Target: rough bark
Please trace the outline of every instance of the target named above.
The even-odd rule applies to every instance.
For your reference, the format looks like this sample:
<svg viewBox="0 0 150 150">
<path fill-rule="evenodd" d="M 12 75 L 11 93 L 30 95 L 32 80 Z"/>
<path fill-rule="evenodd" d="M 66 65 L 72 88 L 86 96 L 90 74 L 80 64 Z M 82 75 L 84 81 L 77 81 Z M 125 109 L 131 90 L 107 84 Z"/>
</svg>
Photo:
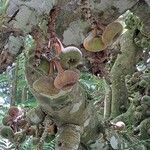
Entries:
<svg viewBox="0 0 150 150">
<path fill-rule="evenodd" d="M 45 36 L 47 33 L 47 20 L 49 12 L 55 4 L 59 4 L 62 7 L 56 23 L 56 31 L 60 39 L 63 39 L 63 44 L 68 45 L 75 45 L 79 47 L 82 43 L 83 40 L 91 28 L 87 22 L 82 20 L 81 13 L 80 0 L 57 0 L 50 1 L 48 0 L 35 0 L 29 1 L 11 0 L 7 11 L 7 15 L 12 18 L 7 22 L 10 27 L 9 27 L 12 31 L 7 31 L 7 27 L 2 29 L 3 34 L 0 35 L 0 52 L 2 52 L 0 58 L 4 62 L 0 62 L 0 73 L 7 68 L 8 64 L 12 63 L 14 58 L 21 52 L 24 45 L 23 41 L 23 37 L 31 33 L 33 26 L 39 25 Z M 33 88 L 33 83 L 43 75 L 43 72 L 39 72 L 38 68 L 34 68 L 32 64 L 33 58 L 31 62 L 30 59 L 26 66 L 26 76 L 32 92 L 37 99 L 42 110 L 46 114 L 55 121 L 59 129 L 57 143 L 56 147 L 61 150 L 67 147 L 67 149 L 78 149 L 80 142 L 85 144 L 89 143 L 91 139 L 94 140 L 99 137 L 100 130 L 103 130 L 92 105 L 88 103 L 85 91 L 78 82 L 70 91 L 61 91 L 58 95 L 52 96 L 47 91 L 46 87 L 42 87 L 44 91 L 35 91 Z M 118 57 L 111 71 L 112 78 L 112 93 L 111 116 L 115 117 L 121 113 L 120 106 L 127 104 L 128 97 L 125 82 L 125 76 L 128 74 L 132 74 L 135 66 L 135 60 L 136 52 L 135 47 L 133 44 L 133 33 L 126 32 L 123 36 L 121 42 L 121 48 L 122 54 L 118 54 Z M 97 0 L 94 1 L 90 0 L 92 5 L 91 10 L 97 20 L 106 25 L 107 25 L 115 20 L 127 10 L 131 9 L 144 21 L 144 34 L 149 35 L 149 19 L 145 19 L 145 15 L 149 16 L 149 10 L 148 5 L 142 1 L 136 0 Z M 109 116 L 109 104 L 106 115 Z M 5 47 L 6 43 L 10 46 Z M 7 36 L 9 36 L 9 40 L 7 41 Z M 2 54 L 6 51 L 6 55 Z M 48 78 L 52 78 L 49 75 Z M 48 69 L 47 65 L 45 68 Z"/>
<path fill-rule="evenodd" d="M 29 33 L 31 32 L 33 26 L 37 25 L 39 23 L 44 33 L 46 34 L 47 27 L 46 25 L 47 19 L 46 17 L 48 13 L 54 5 L 58 4 L 62 7 L 61 8 L 60 14 L 57 19 L 57 33 L 59 37 L 64 39 L 63 40 L 64 44 L 71 45 L 69 44 L 74 44 L 78 46 L 82 43 L 83 39 L 86 35 L 90 28 L 90 24 L 89 26 L 86 21 L 82 21 L 81 16 L 81 11 L 80 0 L 72 1 L 67 0 L 59 1 L 55 0 L 51 1 L 44 0 L 40 1 L 29 1 L 13 0 L 9 2 L 9 5 L 6 12 L 8 16 L 13 18 L 11 18 L 7 20 L 6 18 L 6 23 L 8 27 L 4 27 L 2 31 L 8 33 L 7 35 L 2 35 L 3 39 L 3 41 L 1 37 L 2 45 L 0 51 L 0 52 L 4 51 L 8 51 L 10 53 L 9 55 L 14 58 L 22 51 L 21 47 L 25 46 L 18 38 L 23 38 L 19 36 L 21 35 L 24 36 Z M 91 8 L 92 12 L 98 20 L 102 23 L 108 24 L 116 19 L 127 10 L 133 7 L 138 1 L 139 0 L 118 0 L 114 0 L 110 2 L 110 0 L 94 1 L 90 0 L 90 2 L 92 6 Z M 8 44 L 6 36 L 10 36 L 10 33 L 14 33 L 17 37 L 17 43 L 22 43 L 22 44 L 12 49 L 10 48 L 9 49 L 4 49 L 4 45 Z M 6 69 L 6 68 L 9 64 L 13 62 L 13 59 L 8 58 L 9 62 L 10 63 L 2 62 L 5 64 L 1 64 L 0 72 L 1 72 Z M 9 42 L 14 43 L 14 40 Z"/>
<path fill-rule="evenodd" d="M 133 41 L 134 31 L 129 31 L 131 30 L 127 31 L 123 34 L 120 40 L 121 54 L 118 54 L 118 56 L 111 70 L 111 74 L 112 90 L 112 96 L 111 111 L 111 115 L 113 118 L 121 114 L 121 109 L 120 109 L 122 106 L 126 108 L 128 103 L 128 93 L 125 81 L 125 76 L 128 74 L 132 74 L 135 70 L 137 50 L 137 48 L 134 43 Z"/>
<path fill-rule="evenodd" d="M 66 148 L 69 150 L 77 150 L 80 144 L 80 142 L 83 143 L 88 146 L 87 143 L 88 143 L 95 140 L 99 137 L 100 132 L 103 132 L 103 128 L 95 110 L 93 104 L 88 102 L 85 89 L 80 85 L 80 83 L 75 84 L 71 90 L 61 91 L 53 96 L 49 93 L 45 92 L 47 87 L 43 85 L 39 85 L 37 86 L 42 86 L 42 91 L 35 91 L 33 87 L 33 83 L 41 77 L 41 76 L 40 72 L 31 70 L 31 67 L 33 62 L 31 62 L 32 58 L 31 58 L 27 61 L 26 68 L 26 77 L 28 81 L 28 83 L 33 94 L 36 98 L 42 111 L 50 117 L 56 124 L 59 130 L 58 129 L 58 133 L 57 144 L 56 145 L 57 149 L 63 150 Z M 43 90 L 45 87 L 45 91 Z M 51 78 L 50 75 L 49 78 Z M 43 67 L 46 68 L 48 67 Z M 36 69 L 39 70 L 41 69 Z"/>
</svg>

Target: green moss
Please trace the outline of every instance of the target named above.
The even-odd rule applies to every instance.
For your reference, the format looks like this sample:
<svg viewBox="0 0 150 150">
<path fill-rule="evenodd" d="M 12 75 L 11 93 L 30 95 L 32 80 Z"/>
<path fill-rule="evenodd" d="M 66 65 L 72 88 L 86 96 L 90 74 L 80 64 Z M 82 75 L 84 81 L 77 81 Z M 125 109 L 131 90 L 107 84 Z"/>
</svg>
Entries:
<svg viewBox="0 0 150 150">
<path fill-rule="evenodd" d="M 134 106 L 139 106 L 140 105 L 140 101 L 138 99 L 135 98 L 133 99 L 132 100 Z"/>
<path fill-rule="evenodd" d="M 145 80 L 141 80 L 139 83 L 140 86 L 142 87 L 146 87 L 147 86 L 147 82 Z"/>
<path fill-rule="evenodd" d="M 150 106 L 150 96 L 146 95 L 145 94 L 142 98 L 142 102 L 141 100 L 142 104 L 147 104 L 145 105 Z"/>
<path fill-rule="evenodd" d="M 32 70 L 33 68 L 33 72 L 34 71 L 33 67 L 34 68 L 37 70 L 36 73 L 38 72 L 42 74 L 43 73 L 44 74 L 48 74 L 49 70 L 49 63 L 46 59 L 42 58 L 38 67 L 34 67 L 35 59 L 33 55 L 31 55 L 27 61 L 27 65 L 28 63 L 31 68 Z"/>
<path fill-rule="evenodd" d="M 138 30 L 141 26 L 142 25 L 140 19 L 132 13 L 130 13 L 126 18 L 125 20 L 126 28 L 132 30 L 137 29 L 138 27 Z"/>
<path fill-rule="evenodd" d="M 144 37 L 143 37 L 141 41 L 141 47 L 146 48 L 150 48 L 150 38 Z"/>
<path fill-rule="evenodd" d="M 142 110 L 143 111 L 145 111 L 149 109 L 147 104 L 141 104 Z"/>
<path fill-rule="evenodd" d="M 140 121 L 141 120 L 143 115 L 142 112 L 136 111 L 135 110 L 134 115 L 135 121 Z"/>
<path fill-rule="evenodd" d="M 48 74 L 49 72 L 49 62 L 45 59 L 41 59 L 41 62 L 38 68 L 40 69 L 38 70 L 42 70 L 44 73 Z"/>
<path fill-rule="evenodd" d="M 149 132 L 148 132 L 150 128 L 150 118 L 148 118 L 144 120 L 140 123 L 140 135 L 141 139 L 149 139 L 150 137 Z"/>
<path fill-rule="evenodd" d="M 147 117 L 150 117 L 150 107 L 148 111 L 147 109 L 145 113 Z"/>
<path fill-rule="evenodd" d="M 146 101 L 150 101 L 150 96 L 146 95 L 145 94 L 142 98 L 142 100 Z"/>
<path fill-rule="evenodd" d="M 136 111 L 139 112 L 140 112 L 144 109 L 143 108 L 142 106 L 138 106 L 137 108 L 136 106 Z"/>
</svg>

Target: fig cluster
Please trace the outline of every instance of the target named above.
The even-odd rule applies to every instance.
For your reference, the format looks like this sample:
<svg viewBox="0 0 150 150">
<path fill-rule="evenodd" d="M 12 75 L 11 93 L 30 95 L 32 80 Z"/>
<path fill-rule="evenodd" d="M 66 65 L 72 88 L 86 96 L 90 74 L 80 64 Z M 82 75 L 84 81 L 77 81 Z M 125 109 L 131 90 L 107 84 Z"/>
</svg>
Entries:
<svg viewBox="0 0 150 150">
<path fill-rule="evenodd" d="M 39 67 L 40 69 L 40 66 L 45 73 L 45 67 L 43 66 L 49 66 L 49 70 L 47 75 L 43 76 L 42 76 L 35 81 L 34 81 L 33 85 L 33 89 L 39 93 L 40 93 L 43 95 L 50 96 L 54 96 L 58 94 L 62 91 L 70 90 L 78 81 L 80 76 L 80 73 L 78 69 L 76 69 L 77 66 L 80 62 L 82 58 L 82 54 L 80 50 L 76 47 L 73 46 L 63 47 L 59 39 L 58 41 L 60 46 L 57 51 L 59 51 L 57 55 L 57 59 L 56 57 L 49 62 L 44 64 L 43 64 L 41 60 L 41 63 Z M 57 50 L 57 47 L 56 48 Z"/>
<path fill-rule="evenodd" d="M 45 121 L 46 116 L 39 107 L 34 108 L 29 110 L 29 111 L 24 113 L 23 110 L 18 109 L 16 106 L 11 106 L 8 111 L 7 113 L 2 120 L 3 126 L 0 131 L 0 135 L 4 138 L 15 144 L 16 146 L 17 147 L 26 140 L 27 137 L 32 137 L 32 140 L 33 144 L 37 145 L 42 142 L 40 141 L 47 142 L 47 143 L 51 141 L 55 138 L 55 134 L 57 133 L 57 128 L 56 126 L 49 118 Z"/>
</svg>

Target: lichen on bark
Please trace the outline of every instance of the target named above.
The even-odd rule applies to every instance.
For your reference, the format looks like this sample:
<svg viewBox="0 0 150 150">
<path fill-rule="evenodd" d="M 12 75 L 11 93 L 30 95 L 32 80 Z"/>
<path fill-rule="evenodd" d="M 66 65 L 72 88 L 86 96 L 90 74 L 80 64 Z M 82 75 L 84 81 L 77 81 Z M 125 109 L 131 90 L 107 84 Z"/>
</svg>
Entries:
<svg viewBox="0 0 150 150">
<path fill-rule="evenodd" d="M 133 30 L 129 30 L 125 32 L 120 39 L 120 44 L 121 54 L 118 54 L 118 56 L 111 70 L 111 77 L 112 87 L 111 85 L 112 91 L 112 96 L 111 111 L 111 115 L 113 118 L 117 116 L 122 113 L 121 112 L 120 107 L 123 106 L 126 108 L 128 105 L 128 94 L 126 85 L 125 81 L 125 77 L 127 74 L 131 74 L 135 71 L 136 63 L 136 56 L 138 52 L 138 50 L 136 46 L 133 41 L 134 32 Z"/>
</svg>

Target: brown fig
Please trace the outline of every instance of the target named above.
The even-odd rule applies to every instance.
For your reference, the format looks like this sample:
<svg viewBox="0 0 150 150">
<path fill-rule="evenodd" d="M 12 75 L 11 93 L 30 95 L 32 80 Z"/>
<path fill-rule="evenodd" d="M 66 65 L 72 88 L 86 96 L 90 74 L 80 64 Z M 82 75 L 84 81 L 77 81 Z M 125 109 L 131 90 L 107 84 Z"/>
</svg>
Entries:
<svg viewBox="0 0 150 150">
<path fill-rule="evenodd" d="M 58 74 L 55 79 L 54 82 L 54 86 L 58 89 L 64 89 L 62 90 L 70 89 L 79 79 L 79 74 L 76 72 L 72 70 L 63 70 L 63 69 L 60 64 L 61 63 L 56 60 L 55 62 L 57 70 L 58 70 Z"/>
<path fill-rule="evenodd" d="M 15 106 L 11 106 L 8 111 L 8 114 L 14 118 L 18 116 L 19 114 L 19 109 Z"/>
</svg>

